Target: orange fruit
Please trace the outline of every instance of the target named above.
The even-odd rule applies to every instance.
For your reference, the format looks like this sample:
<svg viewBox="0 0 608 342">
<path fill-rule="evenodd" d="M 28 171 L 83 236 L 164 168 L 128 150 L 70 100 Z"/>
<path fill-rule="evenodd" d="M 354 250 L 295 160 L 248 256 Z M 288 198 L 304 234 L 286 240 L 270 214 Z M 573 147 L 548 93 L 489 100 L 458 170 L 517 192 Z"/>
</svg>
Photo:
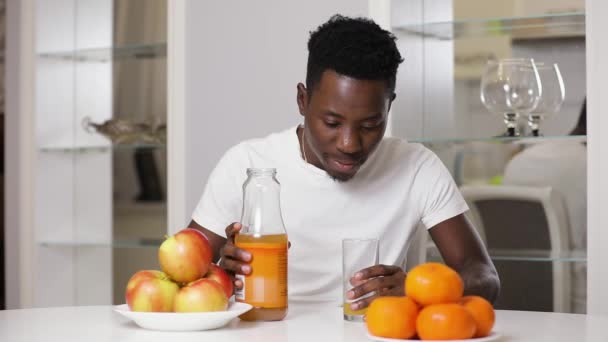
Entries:
<svg viewBox="0 0 608 342">
<path fill-rule="evenodd" d="M 371 303 L 367 311 L 365 320 L 368 331 L 372 335 L 380 337 L 400 339 L 408 339 L 412 337 L 416 334 L 416 321 L 418 313 L 418 305 L 411 299 L 407 297 L 395 297 L 387 296 L 377 298 Z"/>
<path fill-rule="evenodd" d="M 477 327 L 474 337 L 483 337 L 488 336 L 491 331 L 495 321 L 495 313 L 492 304 L 485 299 L 479 296 L 474 296 L 472 295 L 463 297 L 460 303 L 467 309 L 474 319 Z"/>
<path fill-rule="evenodd" d="M 464 290 L 464 284 L 459 274 L 448 266 L 438 263 L 424 263 L 415 267 L 407 274 L 405 282 L 405 291 L 407 296 L 413 299 L 418 303 L 424 306 L 428 305 L 444 303 L 457 303 L 462 297 Z"/>
<path fill-rule="evenodd" d="M 465 307 L 459 304 L 450 303 L 446 304 L 438 304 L 430 305 L 421 310 L 416 321 L 416 325 L 418 336 L 423 340 L 441 340 L 468 339 L 474 336 L 476 329 L 476 324 L 474 318 Z"/>
</svg>

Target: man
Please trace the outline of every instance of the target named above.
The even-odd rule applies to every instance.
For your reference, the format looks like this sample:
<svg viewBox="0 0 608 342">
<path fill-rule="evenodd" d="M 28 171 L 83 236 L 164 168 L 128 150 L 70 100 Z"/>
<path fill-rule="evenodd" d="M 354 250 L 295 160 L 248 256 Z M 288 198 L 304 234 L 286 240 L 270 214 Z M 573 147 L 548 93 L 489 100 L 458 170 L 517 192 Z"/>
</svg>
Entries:
<svg viewBox="0 0 608 342">
<path fill-rule="evenodd" d="M 403 295 L 405 274 L 402 268 L 408 246 L 420 221 L 425 224 L 447 263 L 462 275 L 467 293 L 478 294 L 494 302 L 499 289 L 499 281 L 494 267 L 476 233 L 463 216 L 467 206 L 446 169 L 435 155 L 421 145 L 408 143 L 397 138 L 383 138 L 394 93 L 397 68 L 402 60 L 392 35 L 367 19 L 353 19 L 336 15 L 311 34 L 308 44 L 309 51 L 306 84 L 297 84 L 297 103 L 305 124 L 264 138 L 244 142 L 230 149 L 219 162 L 209 179 L 190 226 L 200 229 L 207 235 L 221 266 L 234 274 L 251 273 L 250 254 L 233 246 L 233 238 L 240 228 L 239 220 L 242 206 L 242 185 L 247 167 L 276 167 L 281 187 L 282 213 L 291 245 L 289 256 L 289 295 L 291 300 L 341 300 L 341 257 L 340 244 L 343 237 L 380 237 L 380 265 L 362 270 L 356 275 L 357 285 L 347 295 L 356 300 L 351 306 L 353 310 L 365 308 L 378 295 Z M 234 285 L 239 289 L 243 284 L 237 280 Z M 375 293 L 370 297 L 360 298 L 369 293 Z"/>
</svg>

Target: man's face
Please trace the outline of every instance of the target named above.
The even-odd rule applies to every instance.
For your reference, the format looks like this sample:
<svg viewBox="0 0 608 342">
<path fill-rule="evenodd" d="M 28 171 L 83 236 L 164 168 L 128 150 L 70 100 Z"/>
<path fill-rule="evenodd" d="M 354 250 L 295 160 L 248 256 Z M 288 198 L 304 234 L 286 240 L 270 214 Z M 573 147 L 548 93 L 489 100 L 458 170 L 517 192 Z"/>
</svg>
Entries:
<svg viewBox="0 0 608 342">
<path fill-rule="evenodd" d="M 389 90 L 385 81 L 377 80 L 359 80 L 341 75 L 331 70 L 326 70 L 323 74 L 319 83 L 312 89 L 307 89 L 302 83 L 298 84 L 298 104 L 300 113 L 305 117 L 304 142 L 306 156 L 309 162 L 325 171 L 332 177 L 340 181 L 346 181 L 352 178 L 378 145 L 382 138 L 386 129 L 388 112 L 394 96 Z"/>
</svg>

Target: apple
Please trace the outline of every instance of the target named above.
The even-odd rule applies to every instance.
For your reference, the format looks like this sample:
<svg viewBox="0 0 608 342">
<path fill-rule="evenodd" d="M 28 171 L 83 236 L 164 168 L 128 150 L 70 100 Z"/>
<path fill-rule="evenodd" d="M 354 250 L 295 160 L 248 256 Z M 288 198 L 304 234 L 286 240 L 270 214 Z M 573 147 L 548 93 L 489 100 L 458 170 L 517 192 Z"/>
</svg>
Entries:
<svg viewBox="0 0 608 342">
<path fill-rule="evenodd" d="M 223 269 L 216 265 L 212 263 L 209 267 L 208 273 L 206 274 L 205 278 L 213 280 L 219 283 L 222 287 L 228 299 L 232 296 L 233 292 L 233 283 L 231 277 Z"/>
<path fill-rule="evenodd" d="M 164 241 L 159 248 L 159 261 L 162 271 L 166 273 L 170 278 L 179 283 L 184 284 L 192 282 L 205 276 L 207 272 L 213 256 L 213 252 L 207 238 L 201 231 L 189 227 L 178 232 Z"/>
<path fill-rule="evenodd" d="M 128 305 L 131 311 L 150 312 L 172 312 L 174 305 L 174 300 L 179 290 L 179 286 L 171 280 L 165 273 L 155 270 L 144 270 L 136 273 L 131 277 L 127 284 L 125 296 Z"/>
<path fill-rule="evenodd" d="M 221 285 L 215 281 L 207 278 L 202 278 L 191 283 L 181 288 L 175 297 L 174 308 L 174 312 L 201 312 L 222 311 L 227 309 L 228 305 L 228 299 Z"/>
</svg>

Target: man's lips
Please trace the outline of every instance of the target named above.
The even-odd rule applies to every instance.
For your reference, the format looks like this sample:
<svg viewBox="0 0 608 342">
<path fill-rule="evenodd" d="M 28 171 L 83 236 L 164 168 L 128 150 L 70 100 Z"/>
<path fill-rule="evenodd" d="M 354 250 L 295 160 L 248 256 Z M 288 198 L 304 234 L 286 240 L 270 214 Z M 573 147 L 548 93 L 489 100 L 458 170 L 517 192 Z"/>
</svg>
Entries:
<svg viewBox="0 0 608 342">
<path fill-rule="evenodd" d="M 333 158 L 329 160 L 335 167 L 337 169 L 343 172 L 350 172 L 357 168 L 360 164 L 358 161 L 354 161 L 350 160 L 351 161 L 346 161 L 334 159 Z"/>
</svg>

